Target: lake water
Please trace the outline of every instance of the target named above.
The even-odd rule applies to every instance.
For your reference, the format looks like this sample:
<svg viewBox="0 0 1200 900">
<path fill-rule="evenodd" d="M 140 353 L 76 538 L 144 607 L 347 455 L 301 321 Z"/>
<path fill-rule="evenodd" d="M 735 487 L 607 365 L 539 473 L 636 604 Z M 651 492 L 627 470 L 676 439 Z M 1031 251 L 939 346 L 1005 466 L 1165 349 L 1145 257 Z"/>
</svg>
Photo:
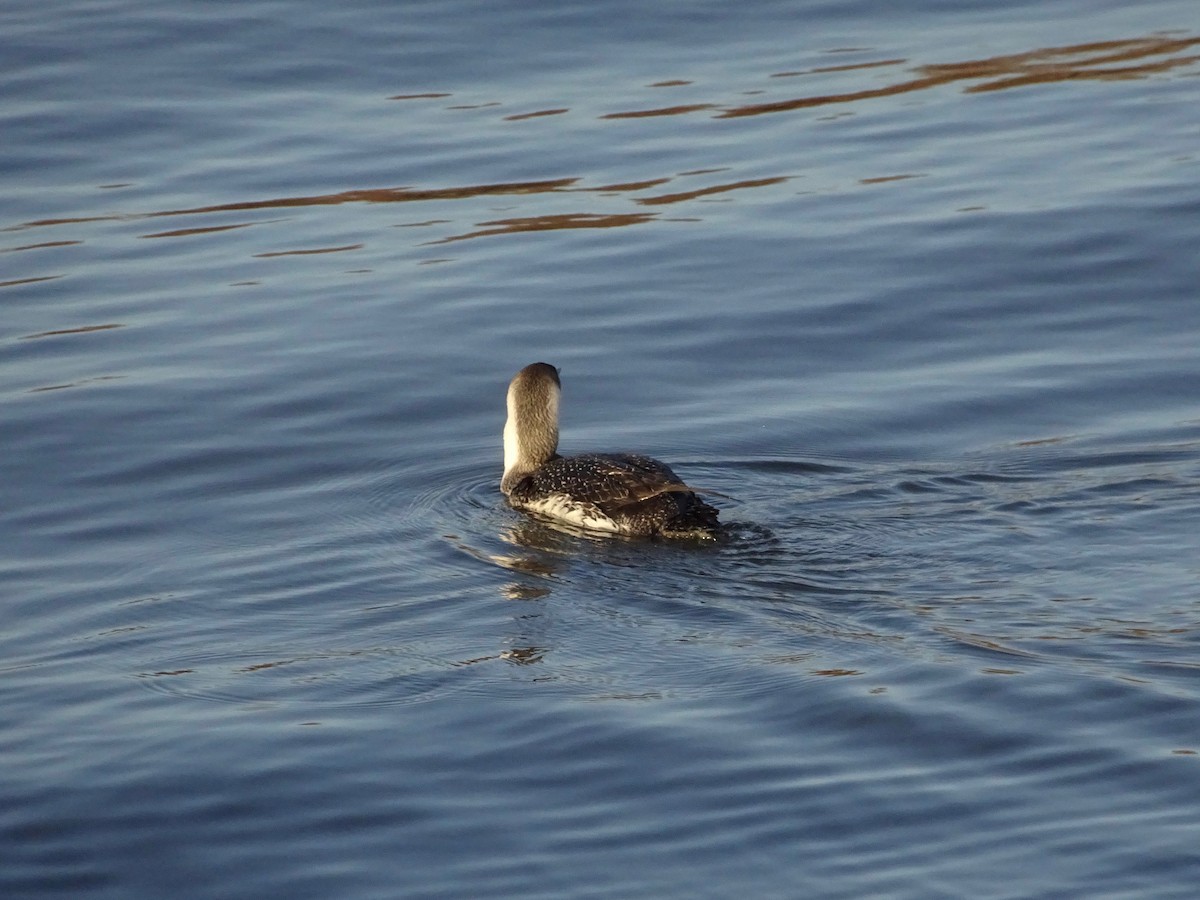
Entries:
<svg viewBox="0 0 1200 900">
<path fill-rule="evenodd" d="M 1196 2 L 565 2 L 6 2 L 0 23 L 0 897 L 199 898 L 1193 897 L 1200 879 L 1200 19 Z M 563 369 L 563 450 L 639 450 L 716 495 L 728 532 L 716 542 L 635 541 L 567 533 L 513 513 L 498 492 L 505 386 L 517 368 L 539 359 Z"/>
</svg>

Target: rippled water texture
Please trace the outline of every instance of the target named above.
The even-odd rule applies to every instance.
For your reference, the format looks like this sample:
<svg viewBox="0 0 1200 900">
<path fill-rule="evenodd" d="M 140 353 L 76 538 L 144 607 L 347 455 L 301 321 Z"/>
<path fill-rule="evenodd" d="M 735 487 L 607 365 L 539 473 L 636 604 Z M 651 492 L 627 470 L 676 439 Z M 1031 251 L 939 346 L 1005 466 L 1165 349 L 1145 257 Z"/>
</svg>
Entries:
<svg viewBox="0 0 1200 900">
<path fill-rule="evenodd" d="M 1200 18 L 1192 1 L 1113 4 L 513 3 L 17 3 L 0 8 L 0 897 L 846 897 L 1192 897 L 1200 880 L 1200 564 L 1200 297 Z M 575 532 L 514 514 L 498 493 L 505 387 L 515 370 L 538 359 L 563 369 L 562 450 L 634 450 L 659 456 L 719 504 L 726 531 L 713 542 L 627 540 Z"/>
</svg>

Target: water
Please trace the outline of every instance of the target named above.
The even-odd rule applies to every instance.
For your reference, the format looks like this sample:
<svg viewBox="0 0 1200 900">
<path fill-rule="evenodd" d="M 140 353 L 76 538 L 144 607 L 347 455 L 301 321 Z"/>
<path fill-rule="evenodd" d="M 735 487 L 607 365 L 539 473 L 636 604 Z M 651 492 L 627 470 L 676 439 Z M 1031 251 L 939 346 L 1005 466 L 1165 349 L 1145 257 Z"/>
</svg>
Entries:
<svg viewBox="0 0 1200 900">
<path fill-rule="evenodd" d="M 0 432 L 4 449 L 0 502 L 0 895 L 7 897 L 863 897 L 1191 896 L 1200 873 L 1200 601 L 1200 407 L 1197 403 L 1200 31 L 1194 4 L 532 4 L 128 3 L 6 4 L 0 17 Z M 565 450 L 642 450 L 715 492 L 729 533 L 711 545 L 589 538 L 525 520 L 498 495 L 504 387 L 518 367 L 542 358 L 563 368 Z"/>
</svg>

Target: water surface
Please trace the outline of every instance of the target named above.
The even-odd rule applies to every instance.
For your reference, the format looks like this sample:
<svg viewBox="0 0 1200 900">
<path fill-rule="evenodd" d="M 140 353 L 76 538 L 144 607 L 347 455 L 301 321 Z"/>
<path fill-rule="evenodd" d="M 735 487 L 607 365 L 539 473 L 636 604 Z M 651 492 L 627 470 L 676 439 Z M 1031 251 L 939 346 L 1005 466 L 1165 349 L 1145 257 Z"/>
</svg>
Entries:
<svg viewBox="0 0 1200 900">
<path fill-rule="evenodd" d="M 1198 878 L 1200 409 L 1197 405 L 1200 25 L 1192 4 L 723 4 L 301 3 L 127 3 L 8 4 L 0 15 L 0 431 L 5 449 L 0 494 L 0 894 L 6 897 L 672 897 L 1191 896 Z M 517 368 L 541 358 L 563 368 L 563 449 L 652 452 L 716 496 L 729 530 L 713 543 L 625 541 L 569 533 L 515 515 L 498 495 L 504 387 Z"/>
</svg>

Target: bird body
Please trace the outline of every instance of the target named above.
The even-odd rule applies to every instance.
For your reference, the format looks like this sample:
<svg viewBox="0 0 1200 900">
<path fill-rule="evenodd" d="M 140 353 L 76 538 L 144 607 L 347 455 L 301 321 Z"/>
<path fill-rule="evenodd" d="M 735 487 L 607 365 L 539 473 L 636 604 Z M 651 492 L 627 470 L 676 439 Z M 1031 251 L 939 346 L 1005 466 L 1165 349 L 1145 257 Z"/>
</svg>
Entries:
<svg viewBox="0 0 1200 900">
<path fill-rule="evenodd" d="M 514 508 L 597 531 L 643 536 L 711 536 L 718 526 L 718 511 L 702 499 L 664 463 L 644 455 L 619 453 L 586 454 L 566 457 L 558 455 L 558 411 L 561 388 L 558 370 L 545 363 L 534 363 L 520 370 L 511 382 L 507 398 L 508 417 L 504 430 L 505 469 L 500 488 Z"/>
</svg>

